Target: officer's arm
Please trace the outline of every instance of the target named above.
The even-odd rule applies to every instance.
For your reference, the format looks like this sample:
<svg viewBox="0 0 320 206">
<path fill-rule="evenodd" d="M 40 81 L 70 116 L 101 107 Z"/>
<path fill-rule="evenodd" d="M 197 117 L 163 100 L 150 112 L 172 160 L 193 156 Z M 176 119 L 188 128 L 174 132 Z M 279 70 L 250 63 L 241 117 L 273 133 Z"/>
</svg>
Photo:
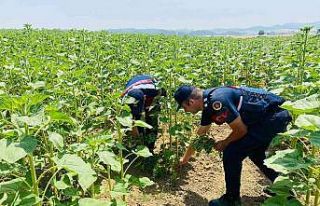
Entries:
<svg viewBox="0 0 320 206">
<path fill-rule="evenodd" d="M 215 144 L 215 149 L 218 151 L 222 152 L 230 143 L 238 140 L 244 137 L 247 133 L 247 127 L 243 122 L 240 115 L 235 119 L 235 120 L 230 123 L 229 124 L 232 130 L 231 134 L 226 139 L 219 141 Z"/>
<path fill-rule="evenodd" d="M 182 165 L 187 163 L 191 157 L 195 152 L 195 151 L 190 144 L 183 156 L 180 160 L 180 164 Z M 205 135 L 209 130 L 211 125 L 206 125 L 208 126 L 200 126 L 197 131 L 197 135 L 200 136 Z"/>
<path fill-rule="evenodd" d="M 139 132 L 137 127 L 133 127 L 131 133 L 133 137 L 138 137 L 139 136 Z"/>
<path fill-rule="evenodd" d="M 200 126 L 198 130 L 197 131 L 197 135 L 200 136 L 206 135 L 206 134 L 209 130 L 211 126 L 210 124 L 206 126 Z"/>
<path fill-rule="evenodd" d="M 215 145 L 215 149 L 218 151 L 222 152 L 230 143 L 238 140 L 244 137 L 247 133 L 247 127 L 243 122 L 240 115 L 237 118 L 230 123 L 229 124 L 232 130 L 231 134 L 225 139 L 217 142 Z"/>
<path fill-rule="evenodd" d="M 129 104 L 131 111 L 132 115 L 134 120 L 140 120 L 141 116 L 141 105 L 139 108 L 139 105 L 135 104 L 131 104 L 130 106 Z M 134 137 L 138 137 L 139 136 L 139 132 L 138 127 L 134 126 L 135 127 L 132 127 L 131 135 Z"/>
<path fill-rule="evenodd" d="M 229 124 L 230 128 L 231 126 L 232 131 L 228 138 L 227 138 L 229 143 L 232 142 L 236 141 L 240 139 L 246 135 L 247 133 L 247 127 L 243 122 L 240 115 L 235 119 L 235 120 L 230 123 Z"/>
</svg>

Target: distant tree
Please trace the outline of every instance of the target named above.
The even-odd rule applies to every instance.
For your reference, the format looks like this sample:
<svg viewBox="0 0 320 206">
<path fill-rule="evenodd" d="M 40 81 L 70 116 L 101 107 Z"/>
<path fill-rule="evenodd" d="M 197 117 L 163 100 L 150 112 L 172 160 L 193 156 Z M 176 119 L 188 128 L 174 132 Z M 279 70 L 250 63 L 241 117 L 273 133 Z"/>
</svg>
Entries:
<svg viewBox="0 0 320 206">
<path fill-rule="evenodd" d="M 27 23 L 28 24 L 24 24 L 23 27 L 23 28 L 26 33 L 30 33 L 32 30 L 32 25 Z"/>
<path fill-rule="evenodd" d="M 264 30 L 259 30 L 258 35 L 264 35 L 265 34 Z"/>
<path fill-rule="evenodd" d="M 320 35 L 320 29 L 318 29 L 317 32 L 318 35 Z"/>
</svg>

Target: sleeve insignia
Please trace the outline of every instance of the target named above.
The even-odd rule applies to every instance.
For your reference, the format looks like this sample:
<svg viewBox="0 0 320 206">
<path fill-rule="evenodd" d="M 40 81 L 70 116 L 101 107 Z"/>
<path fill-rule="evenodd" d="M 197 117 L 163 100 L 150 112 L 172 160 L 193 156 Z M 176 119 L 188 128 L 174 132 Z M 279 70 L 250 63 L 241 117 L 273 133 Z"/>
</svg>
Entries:
<svg viewBox="0 0 320 206">
<path fill-rule="evenodd" d="M 215 111 L 218 111 L 222 109 L 222 103 L 220 101 L 217 101 L 213 102 L 212 106 Z"/>
</svg>

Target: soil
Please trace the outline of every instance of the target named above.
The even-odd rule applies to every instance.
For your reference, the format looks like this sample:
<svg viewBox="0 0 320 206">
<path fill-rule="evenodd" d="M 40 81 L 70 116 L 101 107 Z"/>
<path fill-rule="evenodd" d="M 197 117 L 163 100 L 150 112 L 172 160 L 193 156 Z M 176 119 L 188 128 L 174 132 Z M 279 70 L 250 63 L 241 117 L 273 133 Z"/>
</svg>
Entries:
<svg viewBox="0 0 320 206">
<path fill-rule="evenodd" d="M 179 174 L 178 180 L 174 183 L 170 179 L 165 180 L 153 179 L 156 184 L 142 191 L 135 187 L 127 199 L 130 206 L 207 206 L 209 200 L 220 197 L 225 191 L 224 173 L 221 159 L 217 153 L 208 154 L 204 153 L 200 153 L 192 158 L 187 165 L 182 168 Z M 242 206 L 251 206 L 260 205 L 267 197 L 262 190 L 270 183 L 250 160 L 246 159 L 243 163 L 241 185 Z M 211 130 L 213 135 L 216 139 L 220 139 L 228 135 L 230 131 L 226 125 L 222 126 L 217 126 Z"/>
</svg>

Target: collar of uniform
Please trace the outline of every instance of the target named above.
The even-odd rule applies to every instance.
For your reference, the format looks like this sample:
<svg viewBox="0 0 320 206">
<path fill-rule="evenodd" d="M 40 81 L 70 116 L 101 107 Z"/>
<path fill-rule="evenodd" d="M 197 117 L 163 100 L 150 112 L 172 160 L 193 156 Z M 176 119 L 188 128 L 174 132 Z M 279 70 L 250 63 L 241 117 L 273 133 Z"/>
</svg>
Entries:
<svg viewBox="0 0 320 206">
<path fill-rule="evenodd" d="M 215 88 L 211 88 L 211 89 L 204 90 L 203 93 L 204 108 L 204 109 L 208 108 L 210 99 L 210 97 L 209 97 L 212 92 L 214 89 Z"/>
<path fill-rule="evenodd" d="M 217 88 L 215 87 L 213 88 L 207 89 L 203 91 L 203 109 L 207 111 L 205 112 L 212 112 L 212 107 L 210 105 L 210 98 L 212 94 L 212 92 Z"/>
</svg>

